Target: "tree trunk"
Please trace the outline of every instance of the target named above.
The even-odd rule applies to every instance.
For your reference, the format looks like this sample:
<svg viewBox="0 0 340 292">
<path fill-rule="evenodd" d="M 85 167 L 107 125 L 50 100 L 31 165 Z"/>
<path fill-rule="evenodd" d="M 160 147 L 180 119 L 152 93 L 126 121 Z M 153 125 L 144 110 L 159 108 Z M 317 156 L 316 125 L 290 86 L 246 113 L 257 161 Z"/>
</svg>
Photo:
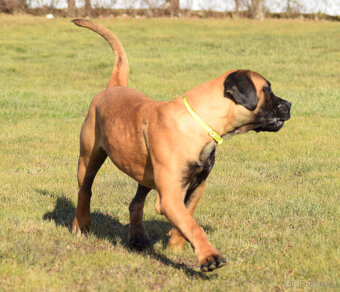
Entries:
<svg viewBox="0 0 340 292">
<path fill-rule="evenodd" d="M 85 0 L 85 12 L 87 16 L 91 16 L 92 12 L 91 0 Z"/>
<path fill-rule="evenodd" d="M 67 0 L 68 2 L 68 7 L 67 12 L 68 16 L 73 17 L 75 16 L 75 12 L 76 8 L 75 4 L 75 0 Z"/>
<path fill-rule="evenodd" d="M 288 14 L 292 11 L 291 10 L 290 0 L 287 0 L 287 4 L 286 11 Z"/>
<path fill-rule="evenodd" d="M 169 8 L 171 16 L 178 16 L 179 8 L 179 0 L 168 0 L 169 4 Z"/>
<path fill-rule="evenodd" d="M 235 14 L 237 18 L 239 15 L 239 8 L 240 4 L 239 1 L 241 0 L 234 0 L 235 4 Z"/>
<path fill-rule="evenodd" d="M 264 4 L 264 0 L 251 0 L 251 5 L 250 9 L 251 17 L 254 19 L 264 19 L 265 13 L 264 9 L 265 5 Z"/>
</svg>

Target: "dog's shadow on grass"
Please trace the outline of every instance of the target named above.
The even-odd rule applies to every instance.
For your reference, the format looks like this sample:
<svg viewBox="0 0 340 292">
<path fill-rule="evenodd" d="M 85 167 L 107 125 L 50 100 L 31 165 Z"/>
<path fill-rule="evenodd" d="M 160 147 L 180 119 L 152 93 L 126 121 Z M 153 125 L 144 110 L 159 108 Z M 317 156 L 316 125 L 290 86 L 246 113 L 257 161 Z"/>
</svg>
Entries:
<svg viewBox="0 0 340 292">
<path fill-rule="evenodd" d="M 181 270 L 187 275 L 193 277 L 198 277 L 205 280 L 209 280 L 217 274 L 209 275 L 195 271 L 186 265 L 174 262 L 163 255 L 156 252 L 153 247 L 157 242 L 161 241 L 164 249 L 166 247 L 168 239 L 167 234 L 172 227 L 170 223 L 158 220 L 152 220 L 148 221 L 144 221 L 144 225 L 148 233 L 151 245 L 144 253 L 156 259 L 165 265 Z M 131 250 L 128 243 L 128 225 L 123 225 L 115 218 L 108 214 L 104 214 L 100 212 L 91 212 L 91 233 L 95 235 L 97 238 L 109 240 L 114 246 L 119 242 L 127 249 L 131 252 L 136 252 Z M 64 226 L 71 232 L 72 223 L 76 209 L 72 201 L 63 195 L 55 194 L 45 190 L 37 189 L 35 191 L 42 195 L 57 198 L 56 204 L 52 212 L 48 212 L 43 215 L 43 220 L 55 221 L 56 226 Z"/>
</svg>

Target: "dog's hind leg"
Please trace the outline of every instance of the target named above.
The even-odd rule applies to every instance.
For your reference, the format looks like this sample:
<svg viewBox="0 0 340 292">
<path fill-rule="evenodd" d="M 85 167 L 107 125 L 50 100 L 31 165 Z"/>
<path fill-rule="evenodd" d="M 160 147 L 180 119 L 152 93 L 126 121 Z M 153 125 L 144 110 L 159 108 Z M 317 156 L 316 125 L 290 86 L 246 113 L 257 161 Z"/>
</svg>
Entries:
<svg viewBox="0 0 340 292">
<path fill-rule="evenodd" d="M 89 230 L 91 221 L 90 216 L 90 203 L 92 192 L 91 190 L 94 179 L 98 171 L 104 162 L 107 156 L 106 152 L 99 146 L 96 137 L 98 137 L 98 130 L 94 122 L 94 118 L 91 114 L 91 109 L 83 125 L 80 137 L 80 154 L 78 164 L 78 172 L 77 176 L 79 188 L 78 201 L 76 212 L 72 227 L 72 233 L 77 233 L 78 236 L 83 232 L 88 232 Z"/>
<path fill-rule="evenodd" d="M 188 190 L 185 199 L 185 204 L 190 214 L 193 215 L 193 214 L 198 203 L 204 191 L 206 184 L 204 180 L 196 189 L 192 190 Z M 170 230 L 169 235 L 170 233 L 170 238 L 168 243 L 168 247 L 175 250 L 179 250 L 183 249 L 187 241 L 183 236 L 181 232 L 176 228 L 175 227 Z"/>
<path fill-rule="evenodd" d="M 76 211 L 76 215 L 74 219 L 72 229 L 72 233 L 77 233 L 78 236 L 83 232 L 88 232 L 90 228 L 91 221 L 90 216 L 90 202 L 92 194 L 91 190 L 94 178 L 100 168 L 106 159 L 107 155 L 103 149 L 100 148 L 92 154 L 90 158 L 84 157 L 79 157 L 78 171 L 78 181 L 79 185 L 78 202 Z"/>
<path fill-rule="evenodd" d="M 143 219 L 143 211 L 145 199 L 147 195 L 151 189 L 140 184 L 138 184 L 138 188 L 135 196 L 129 206 L 130 217 L 129 232 L 129 244 L 133 249 L 141 250 L 148 246 L 150 243 L 142 221 Z"/>
</svg>

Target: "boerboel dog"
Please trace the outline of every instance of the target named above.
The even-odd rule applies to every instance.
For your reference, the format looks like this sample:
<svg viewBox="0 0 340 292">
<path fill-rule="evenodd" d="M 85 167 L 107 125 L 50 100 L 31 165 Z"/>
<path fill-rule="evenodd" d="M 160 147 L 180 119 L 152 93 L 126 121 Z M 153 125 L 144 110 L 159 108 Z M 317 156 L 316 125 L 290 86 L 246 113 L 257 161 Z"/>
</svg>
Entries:
<svg viewBox="0 0 340 292">
<path fill-rule="evenodd" d="M 90 105 L 87 116 L 82 126 L 80 137 L 80 152 L 77 177 L 79 186 L 78 203 L 72 229 L 78 235 L 90 229 L 90 210 L 91 188 L 96 174 L 108 156 L 118 168 L 138 182 L 138 189 L 129 207 L 130 216 L 129 233 L 129 244 L 141 250 L 150 243 L 142 221 L 145 198 L 152 188 L 157 190 L 156 212 L 166 216 L 173 226 L 168 245 L 172 248 L 182 248 L 186 241 L 190 242 L 198 259 L 202 271 L 211 271 L 226 264 L 226 259 L 212 246 L 203 230 L 196 222 L 193 217 L 194 210 L 203 193 L 206 180 L 214 164 L 216 147 L 226 138 L 252 130 L 277 132 L 290 117 L 290 103 L 274 95 L 270 82 L 256 72 L 245 70 L 232 70 L 185 93 L 183 97 L 179 97 L 169 101 L 154 101 L 142 93 L 128 87 L 129 66 L 126 54 L 118 38 L 106 28 L 87 20 L 75 19 L 74 23 L 79 26 L 89 28 L 103 37 L 110 45 L 114 52 L 115 62 L 112 74 L 106 89 L 95 96 Z"/>
</svg>

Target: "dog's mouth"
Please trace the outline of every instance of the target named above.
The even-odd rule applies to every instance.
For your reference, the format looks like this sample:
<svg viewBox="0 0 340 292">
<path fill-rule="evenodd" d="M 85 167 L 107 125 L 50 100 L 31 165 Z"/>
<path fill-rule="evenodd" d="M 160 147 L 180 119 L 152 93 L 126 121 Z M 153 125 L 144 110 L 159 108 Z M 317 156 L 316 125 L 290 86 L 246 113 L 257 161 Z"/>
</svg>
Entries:
<svg viewBox="0 0 340 292">
<path fill-rule="evenodd" d="M 258 113 L 256 119 L 256 124 L 253 130 L 257 132 L 264 131 L 272 132 L 276 132 L 280 130 L 283 126 L 285 121 L 290 120 L 290 115 L 291 103 L 287 101 L 275 96 L 271 93 L 270 97 Z"/>
<path fill-rule="evenodd" d="M 275 117 L 268 119 L 265 124 L 260 124 L 257 128 L 256 126 L 253 130 L 257 132 L 265 131 L 272 132 L 276 132 L 280 130 L 283 126 L 285 121 L 289 119 L 289 117 L 287 118 L 282 118 Z"/>
<path fill-rule="evenodd" d="M 274 119 L 270 119 L 268 123 L 269 126 L 273 128 L 277 128 L 279 129 L 283 126 L 284 122 L 284 120 L 282 119 L 276 118 L 272 118 Z"/>
</svg>

